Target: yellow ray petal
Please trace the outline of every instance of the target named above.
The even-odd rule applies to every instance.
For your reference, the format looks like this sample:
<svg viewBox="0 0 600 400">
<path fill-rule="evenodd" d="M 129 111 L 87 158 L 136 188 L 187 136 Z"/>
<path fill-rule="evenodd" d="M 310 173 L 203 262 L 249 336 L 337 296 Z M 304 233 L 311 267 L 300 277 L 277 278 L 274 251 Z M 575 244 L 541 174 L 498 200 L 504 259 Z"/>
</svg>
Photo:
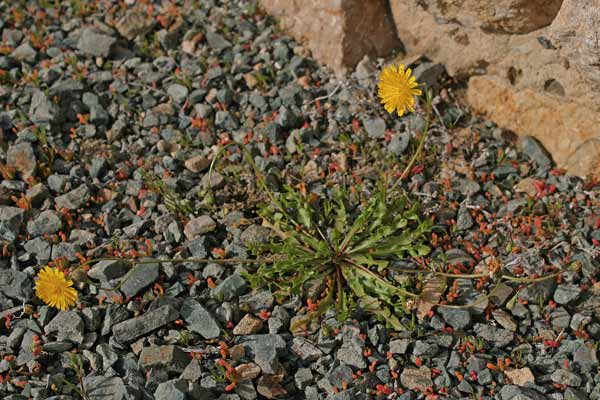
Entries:
<svg viewBox="0 0 600 400">
<path fill-rule="evenodd" d="M 392 113 L 396 110 L 399 116 L 403 116 L 407 109 L 412 112 L 414 111 L 415 97 L 422 94 L 421 90 L 415 88 L 420 85 L 412 75 L 412 70 L 401 64 L 396 67 L 392 65 L 387 67 L 381 72 L 378 87 L 378 95 L 387 112 Z"/>
<path fill-rule="evenodd" d="M 62 310 L 66 310 L 77 303 L 77 292 L 73 287 L 73 281 L 67 278 L 63 272 L 57 268 L 46 266 L 38 273 L 35 285 L 35 293 L 42 301 L 48 305 Z"/>
</svg>

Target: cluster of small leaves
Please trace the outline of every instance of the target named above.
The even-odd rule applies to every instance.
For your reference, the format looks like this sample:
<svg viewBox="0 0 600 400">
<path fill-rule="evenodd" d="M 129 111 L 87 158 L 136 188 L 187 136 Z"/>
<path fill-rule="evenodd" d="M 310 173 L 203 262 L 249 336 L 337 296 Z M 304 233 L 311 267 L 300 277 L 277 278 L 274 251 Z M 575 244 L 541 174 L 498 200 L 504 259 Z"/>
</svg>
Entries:
<svg viewBox="0 0 600 400">
<path fill-rule="evenodd" d="M 398 318 L 409 314 L 407 303 L 410 297 L 417 297 L 408 290 L 409 281 L 398 283 L 388 275 L 393 262 L 409 257 L 423 257 L 431 251 L 425 243 L 434 223 L 430 220 L 421 220 L 418 213 L 418 203 L 412 203 L 406 195 L 399 193 L 388 193 L 383 183 L 375 193 L 365 203 L 354 206 L 349 203 L 342 189 L 334 188 L 326 199 L 288 187 L 284 187 L 284 192 L 263 208 L 260 215 L 276 234 L 276 239 L 269 244 L 267 249 L 275 261 L 261 265 L 254 273 L 248 273 L 246 277 L 253 286 L 269 285 L 278 296 L 300 295 L 306 298 L 312 316 L 317 317 L 335 305 L 339 320 L 344 320 L 358 309 L 378 317 L 392 328 L 399 330 L 404 328 Z M 318 298 L 308 298 L 308 286 L 324 288 L 318 292 Z"/>
<path fill-rule="evenodd" d="M 193 210 L 188 200 L 181 197 L 178 193 L 167 186 L 164 181 L 154 174 L 144 171 L 143 172 L 143 178 L 145 186 L 149 191 L 153 192 L 162 197 L 168 210 L 174 213 L 179 214 L 188 215 L 193 213 Z"/>
</svg>

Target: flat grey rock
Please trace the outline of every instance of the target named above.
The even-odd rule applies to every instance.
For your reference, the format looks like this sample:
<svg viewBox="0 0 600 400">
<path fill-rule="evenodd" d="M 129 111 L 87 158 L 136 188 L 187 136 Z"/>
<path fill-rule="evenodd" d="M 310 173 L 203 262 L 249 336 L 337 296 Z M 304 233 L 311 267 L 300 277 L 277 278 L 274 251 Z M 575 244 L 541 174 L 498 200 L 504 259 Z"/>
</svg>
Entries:
<svg viewBox="0 0 600 400">
<path fill-rule="evenodd" d="M 82 52 L 88 55 L 100 57 L 108 57 L 112 50 L 113 46 L 116 42 L 116 38 L 96 32 L 92 29 L 87 28 L 82 31 L 77 45 L 78 49 Z"/>
<path fill-rule="evenodd" d="M 195 300 L 191 299 L 186 299 L 181 308 L 181 315 L 187 324 L 188 329 L 199 334 L 206 339 L 213 339 L 219 337 L 221 330 L 219 324 L 210 312 L 201 304 Z"/>
<path fill-rule="evenodd" d="M 136 339 L 161 327 L 179 318 L 179 312 L 170 305 L 164 305 L 152 311 L 147 312 L 138 317 L 126 320 L 117 324 L 112 327 L 112 332 L 118 342 L 123 344 L 127 344 L 132 342 Z"/>
</svg>

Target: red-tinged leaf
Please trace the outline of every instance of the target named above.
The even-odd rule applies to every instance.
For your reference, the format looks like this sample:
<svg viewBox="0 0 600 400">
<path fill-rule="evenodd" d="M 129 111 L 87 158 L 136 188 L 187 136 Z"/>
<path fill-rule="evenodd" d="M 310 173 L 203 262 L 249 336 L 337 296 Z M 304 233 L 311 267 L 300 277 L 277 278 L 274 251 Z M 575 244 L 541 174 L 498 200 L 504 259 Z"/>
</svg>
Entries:
<svg viewBox="0 0 600 400">
<path fill-rule="evenodd" d="M 533 180 L 533 182 L 532 182 L 536 189 L 538 193 L 542 193 L 544 191 L 545 187 L 546 186 L 544 182 L 540 180 Z"/>
<path fill-rule="evenodd" d="M 411 170 L 411 174 L 417 174 L 423 171 L 425 167 L 424 165 L 416 165 L 418 166 L 414 166 Z"/>
</svg>

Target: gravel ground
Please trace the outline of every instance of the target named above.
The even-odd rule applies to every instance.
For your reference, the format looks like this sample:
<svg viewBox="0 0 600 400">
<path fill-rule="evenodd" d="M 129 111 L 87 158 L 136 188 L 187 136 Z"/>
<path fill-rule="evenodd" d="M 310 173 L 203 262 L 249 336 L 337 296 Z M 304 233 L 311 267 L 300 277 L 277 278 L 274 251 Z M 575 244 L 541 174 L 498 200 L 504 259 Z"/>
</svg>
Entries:
<svg viewBox="0 0 600 400">
<path fill-rule="evenodd" d="M 534 138 L 520 139 L 470 115 L 457 97 L 442 67 L 420 59 L 414 63 L 416 78 L 435 90 L 435 118 L 423 157 L 399 185 L 421 202 L 423 214 L 436 218 L 430 260 L 443 260 L 450 272 L 470 272 L 496 265 L 502 272 L 527 279 L 564 270 L 557 278 L 533 283 L 503 283 L 488 299 L 492 281 L 458 279 L 443 301 L 456 292 L 456 303 L 483 300 L 469 309 L 435 308 L 405 332 L 392 332 L 377 319 L 361 316 L 341 324 L 331 312 L 300 334 L 290 332 L 290 321 L 306 315 L 305 300 L 296 297 L 279 302 L 268 289 L 251 289 L 240 274 L 252 265 L 140 263 L 131 268 L 124 258 L 247 257 L 249 244 L 269 240 L 255 211 L 264 198 L 238 147 L 230 146 L 210 177 L 208 166 L 225 143 L 244 144 L 273 187 L 302 183 L 315 195 L 324 195 L 333 184 L 353 185 L 357 192 L 369 194 L 383 170 L 396 178 L 411 156 L 424 123 L 423 110 L 403 118 L 386 115 L 376 98 L 377 64 L 364 60 L 349 78 L 341 81 L 311 60 L 305 49 L 276 28 L 275 21 L 258 13 L 252 2 L 206 0 L 187 4 L 150 2 L 134 7 L 125 2 L 55 2 L 0 3 L 2 42 L 0 49 L 0 173 L 0 316 L 0 394 L 3 399 L 271 399 L 471 398 L 484 399 L 600 399 L 597 350 L 600 337 L 597 248 L 600 243 L 600 212 L 596 179 L 580 179 L 553 168 L 552 159 Z M 34 276 L 44 264 L 75 266 L 84 260 L 105 256 L 123 257 L 94 265 L 87 274 L 105 289 L 78 281 L 79 303 L 75 310 L 56 312 L 33 295 Z"/>
</svg>

